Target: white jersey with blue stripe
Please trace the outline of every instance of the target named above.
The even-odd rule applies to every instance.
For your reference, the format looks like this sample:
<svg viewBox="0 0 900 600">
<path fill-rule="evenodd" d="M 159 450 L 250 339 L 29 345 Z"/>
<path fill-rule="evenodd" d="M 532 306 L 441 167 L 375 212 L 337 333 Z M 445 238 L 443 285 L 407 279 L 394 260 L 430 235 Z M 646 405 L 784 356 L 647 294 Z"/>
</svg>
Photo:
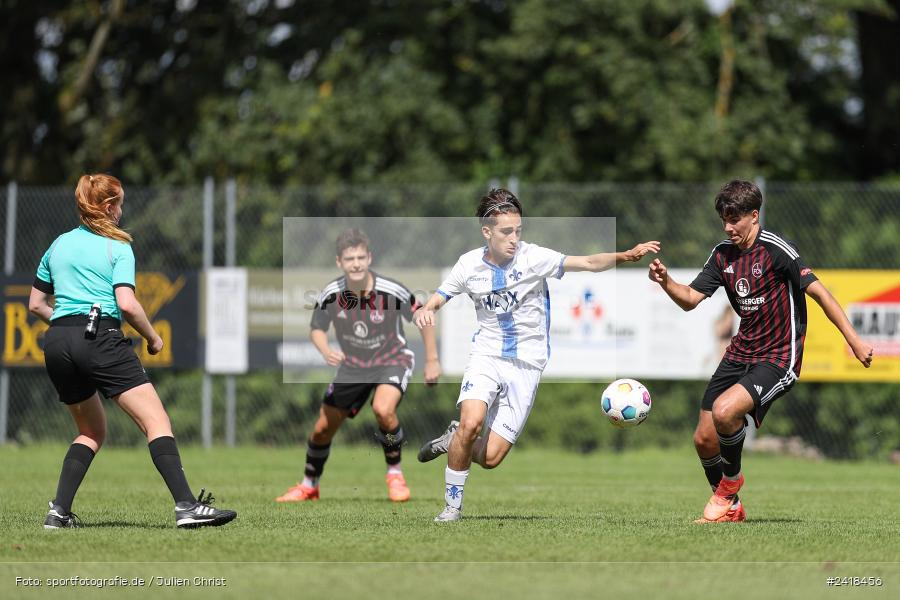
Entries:
<svg viewBox="0 0 900 600">
<path fill-rule="evenodd" d="M 547 277 L 561 278 L 563 274 L 563 262 L 566 256 L 556 251 L 525 242 L 519 242 L 516 253 L 510 261 L 501 267 L 486 261 L 487 247 L 475 249 L 461 256 L 437 292 L 447 300 L 461 294 L 467 294 L 475 303 L 478 328 L 472 339 L 471 355 L 482 355 L 517 359 L 540 369 L 544 368 L 549 358 L 550 301 Z"/>
</svg>

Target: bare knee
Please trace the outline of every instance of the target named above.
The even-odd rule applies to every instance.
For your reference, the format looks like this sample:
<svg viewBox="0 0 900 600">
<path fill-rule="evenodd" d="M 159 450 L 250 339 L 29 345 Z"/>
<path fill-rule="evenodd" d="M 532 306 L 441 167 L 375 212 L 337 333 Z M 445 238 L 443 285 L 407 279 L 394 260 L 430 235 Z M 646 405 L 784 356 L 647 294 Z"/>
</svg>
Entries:
<svg viewBox="0 0 900 600">
<path fill-rule="evenodd" d="M 391 425 L 396 422 L 397 419 L 396 414 L 392 407 L 389 407 L 377 405 L 373 405 L 373 410 L 376 421 L 382 429 L 392 429 Z"/>
<path fill-rule="evenodd" d="M 697 451 L 706 456 L 717 453 L 719 450 L 718 446 L 719 446 L 718 438 L 714 429 L 711 431 L 697 429 L 694 434 L 693 442 Z"/>
<path fill-rule="evenodd" d="M 504 456 L 499 454 L 492 455 L 485 455 L 484 459 L 482 463 L 480 463 L 483 468 L 488 469 L 493 469 L 497 467 L 502 463 Z"/>
<path fill-rule="evenodd" d="M 731 430 L 739 426 L 743 419 L 743 414 L 739 411 L 735 410 L 734 406 L 728 403 L 717 403 L 713 406 L 712 415 L 713 421 L 717 430 Z"/>
<path fill-rule="evenodd" d="M 455 434 L 460 439 L 465 442 L 473 442 L 477 437 L 480 432 L 482 425 L 482 419 L 470 417 L 461 417 L 459 426 Z"/>
</svg>

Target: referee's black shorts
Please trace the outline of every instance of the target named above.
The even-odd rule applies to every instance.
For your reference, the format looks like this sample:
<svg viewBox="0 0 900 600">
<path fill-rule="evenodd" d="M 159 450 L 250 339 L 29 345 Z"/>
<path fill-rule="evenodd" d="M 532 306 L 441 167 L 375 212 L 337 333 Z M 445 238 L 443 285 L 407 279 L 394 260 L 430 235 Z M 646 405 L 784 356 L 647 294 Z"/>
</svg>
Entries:
<svg viewBox="0 0 900 600">
<path fill-rule="evenodd" d="M 66 404 L 76 404 L 89 398 L 98 390 L 108 399 L 144 383 L 148 383 L 149 379 L 131 345 L 131 340 L 125 337 L 119 327 L 119 322 L 113 319 L 102 318 L 99 322 L 96 339 L 87 339 L 84 335 L 86 316 L 65 317 L 52 321 L 44 337 L 44 351 L 46 368 L 62 402 Z"/>
</svg>

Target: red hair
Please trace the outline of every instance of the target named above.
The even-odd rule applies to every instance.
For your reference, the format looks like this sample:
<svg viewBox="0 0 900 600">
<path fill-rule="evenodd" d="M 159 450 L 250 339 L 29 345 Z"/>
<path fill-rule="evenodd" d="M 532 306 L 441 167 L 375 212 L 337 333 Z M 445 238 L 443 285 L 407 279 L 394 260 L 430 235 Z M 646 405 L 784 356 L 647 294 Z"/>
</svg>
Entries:
<svg viewBox="0 0 900 600">
<path fill-rule="evenodd" d="M 128 243 L 132 242 L 132 236 L 120 228 L 109 216 L 108 207 L 124 200 L 124 190 L 120 181 L 114 176 L 102 174 L 80 176 L 75 192 L 78 212 L 81 222 L 93 232 L 99 235 Z"/>
</svg>

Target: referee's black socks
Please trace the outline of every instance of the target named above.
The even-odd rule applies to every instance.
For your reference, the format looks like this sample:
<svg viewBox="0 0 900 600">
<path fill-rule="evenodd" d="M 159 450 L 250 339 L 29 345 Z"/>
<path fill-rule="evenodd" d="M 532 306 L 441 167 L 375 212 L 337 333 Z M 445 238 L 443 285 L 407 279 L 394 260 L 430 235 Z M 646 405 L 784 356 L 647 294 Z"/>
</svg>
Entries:
<svg viewBox="0 0 900 600">
<path fill-rule="evenodd" d="M 166 483 L 176 503 L 194 503 L 196 500 L 186 480 L 176 443 L 173 437 L 167 436 L 161 436 L 149 442 L 148 447 L 154 464 Z"/>
<path fill-rule="evenodd" d="M 74 497 L 95 455 L 94 451 L 86 445 L 74 442 L 69 448 L 63 462 L 57 489 L 54 505 L 59 508 L 66 514 L 70 512 Z"/>
</svg>

